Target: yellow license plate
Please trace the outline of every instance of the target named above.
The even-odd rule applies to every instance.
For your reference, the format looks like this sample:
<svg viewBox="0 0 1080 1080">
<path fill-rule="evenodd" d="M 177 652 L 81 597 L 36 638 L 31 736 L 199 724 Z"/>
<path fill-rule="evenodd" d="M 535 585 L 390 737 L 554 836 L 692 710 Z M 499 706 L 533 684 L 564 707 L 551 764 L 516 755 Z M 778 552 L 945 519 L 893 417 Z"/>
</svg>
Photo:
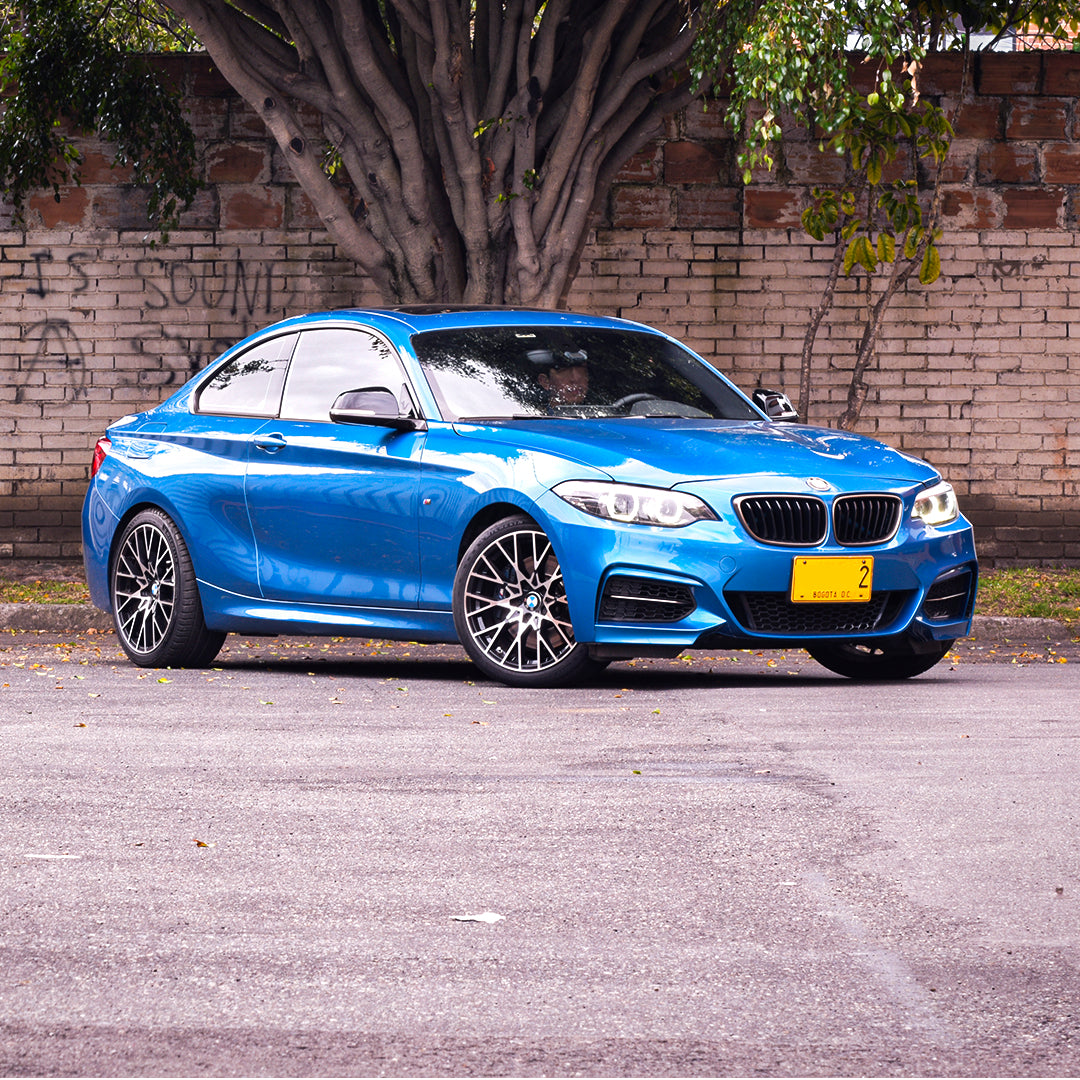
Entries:
<svg viewBox="0 0 1080 1080">
<path fill-rule="evenodd" d="M 791 602 L 799 603 L 865 602 L 871 600 L 874 557 L 837 556 L 808 556 L 794 558 L 791 591 Z"/>
</svg>

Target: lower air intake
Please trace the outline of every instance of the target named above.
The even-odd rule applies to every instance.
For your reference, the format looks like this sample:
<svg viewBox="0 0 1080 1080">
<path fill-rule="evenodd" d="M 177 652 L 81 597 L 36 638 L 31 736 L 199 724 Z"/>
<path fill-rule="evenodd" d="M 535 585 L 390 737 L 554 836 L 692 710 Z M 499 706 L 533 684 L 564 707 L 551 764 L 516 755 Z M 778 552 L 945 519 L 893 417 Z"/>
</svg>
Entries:
<svg viewBox="0 0 1080 1080">
<path fill-rule="evenodd" d="M 948 622 L 961 620 L 967 617 L 973 578 L 971 570 L 966 569 L 960 572 L 941 577 L 934 582 L 928 591 L 922 607 L 922 614 L 930 621 Z"/>
<path fill-rule="evenodd" d="M 768 592 L 729 592 L 724 595 L 736 617 L 751 632 L 781 636 L 866 634 L 886 627 L 895 619 L 910 593 L 881 591 L 866 603 L 826 603 L 814 604 L 792 603 L 786 593 Z"/>
<path fill-rule="evenodd" d="M 696 606 L 691 587 L 687 585 L 621 575 L 615 575 L 607 579 L 600 602 L 599 621 L 624 623 L 661 622 L 676 622 L 691 614 Z"/>
</svg>

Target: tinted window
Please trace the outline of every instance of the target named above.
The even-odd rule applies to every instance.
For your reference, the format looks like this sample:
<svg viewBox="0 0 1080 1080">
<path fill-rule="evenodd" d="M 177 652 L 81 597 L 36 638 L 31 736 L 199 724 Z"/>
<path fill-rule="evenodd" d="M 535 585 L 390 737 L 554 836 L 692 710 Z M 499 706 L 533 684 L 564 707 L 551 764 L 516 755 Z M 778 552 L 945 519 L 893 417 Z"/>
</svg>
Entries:
<svg viewBox="0 0 1080 1080">
<path fill-rule="evenodd" d="M 288 363 L 297 335 L 286 334 L 261 342 L 228 363 L 199 391 L 196 409 L 200 412 L 263 416 L 276 416 L 280 402 L 282 388 Z"/>
<path fill-rule="evenodd" d="M 343 392 L 370 387 L 385 387 L 396 395 L 402 412 L 409 413 L 411 404 L 402 369 L 396 355 L 387 343 L 364 331 L 342 328 L 327 328 L 302 332 L 290 367 L 281 410 L 282 418 L 329 422 L 329 409 Z"/>
<path fill-rule="evenodd" d="M 542 327 L 485 327 L 433 332 L 415 336 L 413 345 L 445 419 L 503 419 L 518 416 L 555 416 L 579 418 L 671 416 L 728 419 L 761 419 L 748 401 L 689 352 L 666 339 L 651 334 L 620 330 L 546 326 Z"/>
</svg>

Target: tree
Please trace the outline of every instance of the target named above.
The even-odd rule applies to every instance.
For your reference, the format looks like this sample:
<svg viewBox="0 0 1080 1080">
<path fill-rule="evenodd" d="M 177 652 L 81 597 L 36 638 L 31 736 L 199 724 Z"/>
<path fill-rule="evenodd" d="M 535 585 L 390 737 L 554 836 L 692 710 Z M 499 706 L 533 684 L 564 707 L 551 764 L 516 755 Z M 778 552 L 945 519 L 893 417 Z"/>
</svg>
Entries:
<svg viewBox="0 0 1080 1080">
<path fill-rule="evenodd" d="M 0 128 L 0 185 L 18 204 L 32 186 L 78 173 L 77 153 L 65 127 L 98 130 L 117 141 L 118 156 L 151 191 L 151 209 L 167 228 L 193 196 L 193 143 L 183 129 L 178 100 L 160 87 L 135 51 L 177 38 L 182 46 L 198 41 L 234 88 L 261 116 L 333 239 L 374 281 L 388 301 L 514 303 L 558 306 L 565 298 L 596 211 L 621 166 L 661 130 L 664 119 L 713 86 L 732 65 L 732 116 L 740 120 L 756 100 L 762 106 L 747 132 L 746 168 L 768 162 L 770 145 L 789 118 L 822 126 L 828 139 L 841 138 L 867 91 L 852 82 L 846 52 L 854 29 L 872 70 L 871 88 L 888 112 L 901 112 L 893 67 L 923 50 L 922 39 L 950 24 L 952 5 L 944 0 L 811 0 L 798 6 L 787 0 L 23 0 L 0 8 L 0 29 L 7 54 L 0 77 L 8 97 Z M 877 150 L 856 164 L 869 169 Z"/>
<path fill-rule="evenodd" d="M 166 0 L 170 8 L 186 20 L 230 83 L 260 114 L 340 249 L 363 267 L 389 298 L 556 305 L 567 291 L 597 200 L 624 162 L 660 129 L 663 118 L 690 101 L 689 79 L 679 72 L 695 33 L 678 0 L 459 0 L 280 0 L 268 5 L 256 0 Z M 337 178 L 347 178 L 348 204 Z"/>
<path fill-rule="evenodd" d="M 677 0 L 163 0 L 164 7 L 186 23 L 228 81 L 260 115 L 340 250 L 357 262 L 391 301 L 559 304 L 569 288 L 595 210 L 621 165 L 661 131 L 663 119 L 692 100 L 691 82 L 685 63 L 702 15 Z M 84 50 L 73 40 L 79 32 L 102 53 L 101 18 L 117 6 L 100 0 L 34 0 L 16 5 L 23 17 L 8 80 L 26 80 L 51 53 L 50 71 Z M 17 198 L 24 193 L 21 177 L 44 175 L 48 153 L 71 163 L 71 150 L 40 125 L 34 169 L 20 171 L 15 153 L 0 165 L 7 189 Z M 738 0 L 709 11 L 715 22 L 751 13 L 761 0 Z M 177 174 L 161 166 L 138 177 L 166 184 Z M 35 103 L 21 107 L 22 81 L 15 86 L 20 122 L 27 123 Z M 110 113 L 98 113 L 108 135 L 117 131 Z M 71 117 L 79 125 L 92 118 L 84 109 Z"/>
</svg>

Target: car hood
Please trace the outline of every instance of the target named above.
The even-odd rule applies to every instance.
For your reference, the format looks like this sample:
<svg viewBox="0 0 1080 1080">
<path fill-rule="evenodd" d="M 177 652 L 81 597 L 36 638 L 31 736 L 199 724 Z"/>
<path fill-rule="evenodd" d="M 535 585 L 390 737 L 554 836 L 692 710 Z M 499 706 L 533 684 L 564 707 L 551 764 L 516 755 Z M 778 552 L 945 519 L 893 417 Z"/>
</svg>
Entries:
<svg viewBox="0 0 1080 1080">
<path fill-rule="evenodd" d="M 920 484 L 936 479 L 938 473 L 926 463 L 869 438 L 849 432 L 768 421 L 754 422 L 649 418 L 571 420 L 542 418 L 487 424 L 458 424 L 455 430 L 464 437 L 499 443 L 516 450 L 550 455 L 600 471 L 615 480 L 664 487 L 716 480 L 758 478 L 762 490 L 779 486 L 768 479 L 797 479 L 800 486 L 809 477 L 821 477 L 839 488 Z"/>
</svg>

